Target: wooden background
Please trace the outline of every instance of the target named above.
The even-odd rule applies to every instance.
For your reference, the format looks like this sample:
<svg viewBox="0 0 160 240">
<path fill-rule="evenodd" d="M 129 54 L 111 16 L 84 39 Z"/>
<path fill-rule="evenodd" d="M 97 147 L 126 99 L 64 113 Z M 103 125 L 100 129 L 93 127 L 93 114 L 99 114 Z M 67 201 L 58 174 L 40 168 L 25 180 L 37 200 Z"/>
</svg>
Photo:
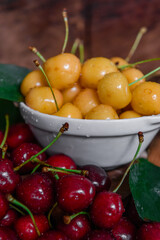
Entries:
<svg viewBox="0 0 160 240">
<path fill-rule="evenodd" d="M 0 63 L 11 63 L 31 68 L 35 68 L 32 61 L 35 57 L 28 49 L 29 44 L 37 47 L 43 54 L 47 58 L 57 54 L 61 52 L 64 39 L 64 24 L 62 16 L 63 7 L 67 8 L 68 12 L 70 31 L 68 46 L 66 51 L 70 51 L 72 45 L 76 37 L 81 38 L 84 42 L 86 59 L 95 56 L 104 56 L 109 58 L 113 56 L 117 56 L 126 57 L 132 45 L 139 30 L 142 26 L 146 26 L 148 29 L 131 61 L 132 62 L 139 60 L 157 57 L 160 57 L 160 7 L 159 0 L 72 0 L 0 0 Z M 160 65 L 160 61 L 146 64 L 141 67 L 145 73 Z"/>
</svg>

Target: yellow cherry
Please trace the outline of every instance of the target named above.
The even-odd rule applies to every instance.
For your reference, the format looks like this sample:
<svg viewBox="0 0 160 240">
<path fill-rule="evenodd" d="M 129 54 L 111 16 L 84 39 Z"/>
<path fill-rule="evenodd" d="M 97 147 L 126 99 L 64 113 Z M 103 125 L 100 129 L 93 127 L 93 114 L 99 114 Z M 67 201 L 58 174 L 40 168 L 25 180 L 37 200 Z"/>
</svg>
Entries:
<svg viewBox="0 0 160 240">
<path fill-rule="evenodd" d="M 21 84 L 20 89 L 20 90 L 23 95 L 24 96 L 28 95 L 27 94 L 30 90 L 31 89 L 35 87 L 46 86 L 47 86 L 47 82 L 46 82 L 45 78 L 40 70 L 35 70 L 33 71 L 32 71 L 26 75 Z"/>
<path fill-rule="evenodd" d="M 54 114 L 55 115 L 57 116 L 71 118 L 82 119 L 82 115 L 79 109 L 71 103 L 67 103 L 63 105 L 59 111 Z"/>
<path fill-rule="evenodd" d="M 43 68 L 50 82 L 51 86 L 60 90 L 71 87 L 79 78 L 81 70 L 81 64 L 79 59 L 74 55 L 70 53 L 63 53 L 48 59 L 44 64 Z"/>
<path fill-rule="evenodd" d="M 100 119 L 98 120 L 102 119 L 100 120 L 104 119 L 102 120 L 113 119 L 117 119 L 119 118 L 117 113 L 116 112 L 113 108 L 114 107 L 107 105 L 101 104 L 97 106 L 92 109 L 86 114 L 85 119 L 98 119 L 96 120 Z"/>
<path fill-rule="evenodd" d="M 126 111 L 120 114 L 119 117 L 120 119 L 124 119 L 135 118 L 141 117 L 141 115 L 132 110 L 127 110 L 129 111 Z"/>
<path fill-rule="evenodd" d="M 140 114 L 145 115 L 155 115 L 160 114 L 160 84 L 155 82 L 143 82 L 135 88 L 132 94 L 132 98 L 131 105 L 134 111 L 135 111 Z"/>
<path fill-rule="evenodd" d="M 131 101 L 132 95 L 129 88 L 127 79 L 126 78 L 122 73 L 118 72 L 113 72 L 115 73 L 110 73 L 105 75 L 99 82 L 98 87 L 98 95 L 101 102 L 101 103 L 110 105 L 114 108 L 116 109 L 120 109 L 126 107 Z"/>
<path fill-rule="evenodd" d="M 55 113 L 57 110 L 54 98 L 53 97 L 51 90 L 49 87 L 40 87 L 36 88 L 32 88 L 26 96 L 25 101 L 26 103 L 29 107 L 42 113 L 51 114 Z M 63 102 L 63 97 L 62 93 L 58 90 L 57 89 L 53 89 L 54 94 L 59 108 L 62 106 Z"/>
<path fill-rule="evenodd" d="M 80 79 L 80 83 L 83 87 L 96 89 L 98 84 L 99 80 L 102 79 L 105 74 L 118 71 L 118 70 L 114 63 L 110 60 L 106 58 L 102 57 L 97 57 L 89 59 L 83 64 Z"/>
<path fill-rule="evenodd" d="M 94 107 L 98 105 L 100 102 L 98 98 L 97 92 L 93 89 L 85 88 L 87 89 L 85 89 L 81 91 L 80 92 L 75 99 L 74 98 L 73 104 L 78 107 L 82 114 L 84 116 Z"/>
</svg>

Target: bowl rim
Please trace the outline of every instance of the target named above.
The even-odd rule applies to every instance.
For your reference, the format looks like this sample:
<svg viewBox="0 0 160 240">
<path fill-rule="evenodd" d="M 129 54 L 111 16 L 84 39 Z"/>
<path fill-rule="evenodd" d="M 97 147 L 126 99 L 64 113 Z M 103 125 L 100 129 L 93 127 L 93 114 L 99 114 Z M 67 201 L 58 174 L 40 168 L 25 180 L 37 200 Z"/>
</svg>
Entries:
<svg viewBox="0 0 160 240">
<path fill-rule="evenodd" d="M 36 110 L 32 109 L 23 102 L 19 103 L 20 112 L 25 121 L 29 124 L 41 129 L 51 132 L 55 131 L 55 127 L 57 130 L 57 132 L 64 123 L 67 122 L 69 123 L 69 130 L 64 134 L 69 134 L 85 136 L 107 136 L 118 136 L 123 134 L 126 135 L 135 134 L 140 131 L 145 132 L 151 131 L 160 128 L 160 114 L 156 115 L 147 116 L 143 116 L 138 118 L 122 119 L 114 119 L 100 120 L 82 119 L 78 119 L 62 117 L 42 113 Z M 115 132 L 113 134 L 113 126 Z M 47 124 L 44 124 L 44 120 L 45 122 Z"/>
</svg>

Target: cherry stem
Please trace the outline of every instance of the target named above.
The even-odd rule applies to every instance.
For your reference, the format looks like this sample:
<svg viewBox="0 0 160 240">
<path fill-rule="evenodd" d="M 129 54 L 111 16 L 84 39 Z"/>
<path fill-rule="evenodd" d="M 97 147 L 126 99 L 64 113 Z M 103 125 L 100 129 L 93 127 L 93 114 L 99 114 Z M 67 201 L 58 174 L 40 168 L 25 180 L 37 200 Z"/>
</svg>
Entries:
<svg viewBox="0 0 160 240">
<path fill-rule="evenodd" d="M 48 218 L 49 226 L 52 228 L 53 227 L 51 221 L 51 215 L 53 211 L 56 207 L 58 205 L 57 202 L 52 206 L 52 207 L 49 212 L 48 214 Z"/>
<path fill-rule="evenodd" d="M 160 58 L 151 58 L 153 59 L 148 59 L 140 61 L 130 64 L 129 64 L 118 66 L 118 69 L 122 70 L 126 68 L 133 67 L 134 67 L 139 64 L 142 64 L 148 62 L 156 61 L 160 60 Z"/>
<path fill-rule="evenodd" d="M 68 19 L 67 15 L 67 11 L 65 8 L 62 13 L 65 25 L 65 37 L 63 46 L 62 51 L 62 53 L 64 53 L 67 45 L 69 33 Z"/>
<path fill-rule="evenodd" d="M 36 47 L 30 46 L 29 45 L 29 50 L 30 50 L 39 57 L 42 61 L 42 62 L 46 62 L 46 60 L 42 55 L 37 49 Z"/>
<path fill-rule="evenodd" d="M 51 85 L 49 81 L 47 76 L 42 67 L 39 63 L 38 60 L 35 60 L 33 61 L 38 68 L 39 68 L 45 77 L 48 84 L 52 93 L 55 103 L 57 110 L 58 112 L 59 110 L 59 109 L 57 101 L 54 93 Z"/>
<path fill-rule="evenodd" d="M 137 36 L 129 53 L 125 60 L 126 60 L 128 63 L 135 52 L 138 46 L 140 41 L 143 36 L 147 31 L 147 28 L 146 27 L 142 27 L 137 35 Z"/>
<path fill-rule="evenodd" d="M 45 167 L 43 168 L 43 172 L 59 172 L 69 174 L 71 173 L 83 175 L 88 175 L 88 171 L 86 170 L 77 170 L 73 169 L 75 170 L 71 169 L 66 169 L 55 167 L 49 166 L 51 167 Z"/>
<path fill-rule="evenodd" d="M 80 62 L 83 63 L 84 61 L 84 45 L 82 41 L 80 41 L 79 46 Z"/>
<path fill-rule="evenodd" d="M 52 166 L 42 161 L 37 158 L 36 158 L 32 160 L 32 162 L 36 162 L 40 164 L 36 165 L 36 167 L 32 170 L 31 174 L 33 174 L 41 165 L 45 166 L 52 167 Z M 56 179 L 58 180 L 59 178 L 57 174 L 53 174 Z"/>
<path fill-rule="evenodd" d="M 80 40 L 78 38 L 74 41 L 71 51 L 71 53 L 75 55 L 77 49 L 79 45 Z"/>
<path fill-rule="evenodd" d="M 147 74 L 136 80 L 128 84 L 128 86 L 130 86 L 145 78 L 146 78 L 151 75 L 160 70 L 160 67 L 157 68 Z"/>
<path fill-rule="evenodd" d="M 63 220 L 65 224 L 69 224 L 74 218 L 80 215 L 88 215 L 89 216 L 88 212 L 82 211 L 81 212 L 74 214 L 70 216 L 67 215 L 63 217 Z"/>
<path fill-rule="evenodd" d="M 41 164 L 37 164 L 39 165 L 36 165 L 34 169 L 32 170 L 31 174 L 35 173 L 37 169 L 41 166 Z"/>
<path fill-rule="evenodd" d="M 18 166 L 14 168 L 14 171 L 17 171 L 22 167 L 29 162 L 34 160 L 36 158 L 41 154 L 47 150 L 53 143 L 57 141 L 60 136 L 66 131 L 68 130 L 69 126 L 70 125 L 66 122 L 60 129 L 57 135 L 51 142 L 52 143 L 50 143 L 43 149 L 38 153 L 33 156 L 29 159 L 24 162 Z"/>
<path fill-rule="evenodd" d="M 11 203 L 10 202 L 9 206 L 18 212 L 22 215 L 23 215 L 24 217 L 25 213 Z"/>
<path fill-rule="evenodd" d="M 6 196 L 8 201 L 12 203 L 12 204 L 16 204 L 15 205 L 20 207 L 24 209 L 30 216 L 32 220 L 33 224 L 38 235 L 39 236 L 40 236 L 40 232 L 35 221 L 34 217 L 32 213 L 29 209 L 28 207 L 27 207 L 23 204 L 14 198 L 11 194 L 7 194 Z"/>
<path fill-rule="evenodd" d="M 122 184 L 124 180 L 132 166 L 135 161 L 137 156 L 139 152 L 141 147 L 144 140 L 144 137 L 142 132 L 138 132 L 139 143 L 137 149 L 136 153 L 135 154 L 133 159 L 126 170 L 120 182 L 117 187 L 113 190 L 113 192 L 117 192 L 120 187 Z"/>
<path fill-rule="evenodd" d="M 54 176 L 56 180 L 59 180 L 59 178 L 58 174 L 53 173 L 53 177 Z"/>
<path fill-rule="evenodd" d="M 3 149 L 4 145 L 5 145 L 8 134 L 9 128 L 9 116 L 7 115 L 5 115 L 6 125 L 4 137 L 0 145 L 0 148 Z"/>
</svg>

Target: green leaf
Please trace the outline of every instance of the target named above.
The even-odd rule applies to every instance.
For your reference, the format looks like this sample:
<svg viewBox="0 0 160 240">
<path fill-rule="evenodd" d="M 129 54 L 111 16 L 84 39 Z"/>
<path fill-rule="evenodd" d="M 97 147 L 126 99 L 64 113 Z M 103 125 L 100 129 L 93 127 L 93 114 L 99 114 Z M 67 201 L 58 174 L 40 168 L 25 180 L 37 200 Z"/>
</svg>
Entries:
<svg viewBox="0 0 160 240">
<path fill-rule="evenodd" d="M 19 102 L 24 100 L 22 95 L 20 92 L 20 85 L 24 77 L 28 74 L 30 70 L 26 68 L 14 65 L 8 64 L 0 64 L 0 99 L 4 99 L 12 101 Z"/>
<path fill-rule="evenodd" d="M 142 219 L 147 219 L 153 221 L 160 222 L 160 167 L 155 166 L 146 159 L 138 159 L 138 162 L 133 165 L 130 171 L 129 177 L 129 181 L 130 187 L 135 204 L 137 210 L 139 215 Z"/>
<path fill-rule="evenodd" d="M 20 114 L 19 108 L 14 106 L 13 102 L 6 100 L 4 100 L 0 99 L 0 130 L 3 130 L 4 132 L 6 125 L 5 118 L 5 114 L 8 114 L 9 116 L 9 121 L 10 125 L 11 125 L 18 122 L 22 122 L 23 120 Z"/>
</svg>

